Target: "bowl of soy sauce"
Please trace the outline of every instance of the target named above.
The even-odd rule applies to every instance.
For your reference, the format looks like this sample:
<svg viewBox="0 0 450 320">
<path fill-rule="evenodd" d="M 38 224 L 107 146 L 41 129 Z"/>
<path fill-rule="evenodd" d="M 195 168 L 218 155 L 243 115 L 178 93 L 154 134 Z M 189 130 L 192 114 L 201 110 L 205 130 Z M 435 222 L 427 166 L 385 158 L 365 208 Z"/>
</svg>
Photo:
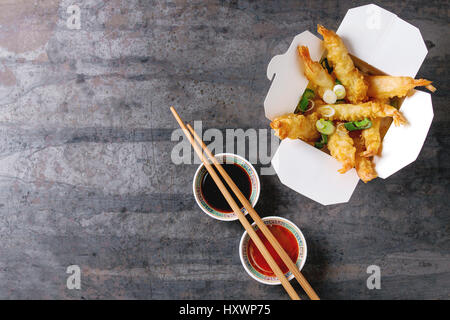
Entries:
<svg viewBox="0 0 450 320">
<path fill-rule="evenodd" d="M 223 221 L 232 221 L 238 219 L 237 215 L 233 211 L 222 194 L 204 165 L 201 163 L 194 176 L 193 187 L 193 191 L 196 202 L 203 211 L 211 217 Z M 230 153 L 223 153 L 215 155 L 216 158 L 243 194 L 249 201 L 254 208 L 258 200 L 260 192 L 260 181 L 255 168 L 244 158 L 238 155 Z M 213 165 L 213 167 L 228 190 L 233 197 L 237 204 L 241 204 L 218 172 Z M 246 209 L 241 206 L 241 210 L 244 214 L 248 213 Z"/>
</svg>

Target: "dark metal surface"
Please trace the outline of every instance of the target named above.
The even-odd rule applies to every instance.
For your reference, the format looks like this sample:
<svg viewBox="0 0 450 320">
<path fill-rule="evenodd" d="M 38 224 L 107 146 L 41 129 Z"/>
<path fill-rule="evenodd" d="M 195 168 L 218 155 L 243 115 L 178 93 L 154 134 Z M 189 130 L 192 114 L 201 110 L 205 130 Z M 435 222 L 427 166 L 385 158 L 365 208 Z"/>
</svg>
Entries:
<svg viewBox="0 0 450 320">
<path fill-rule="evenodd" d="M 66 23 L 70 1 L 0 1 L 0 298 L 139 299 L 288 299 L 282 287 L 264 286 L 251 279 L 240 264 L 237 247 L 243 230 L 238 222 L 228 223 L 213 220 L 201 212 L 193 199 L 191 183 L 197 165 L 173 165 L 170 155 L 176 142 L 171 141 L 172 130 L 178 128 L 167 107 L 174 104 L 186 121 L 203 120 L 203 128 L 268 128 L 269 123 L 264 116 L 263 101 L 270 84 L 266 77 L 266 67 L 272 56 L 283 53 L 295 35 L 305 30 L 315 31 L 317 22 L 336 29 L 348 9 L 357 5 L 357 1 L 290 1 L 286 2 L 240 1 L 76 1 L 81 10 L 81 29 L 69 29 Z M 435 118 L 418 160 L 386 180 L 378 179 L 365 185 L 359 184 L 349 203 L 324 207 L 283 186 L 276 176 L 261 176 L 262 191 L 257 210 L 262 216 L 280 215 L 294 221 L 306 235 L 309 256 L 303 272 L 323 299 L 447 299 L 450 285 L 449 232 L 449 111 L 449 1 L 379 1 L 380 5 L 419 27 L 430 51 L 417 76 L 434 80 L 438 90 L 433 96 Z M 66 288 L 66 267 L 75 264 L 81 267 L 81 291 Z M 377 264 L 381 269 L 381 290 L 368 290 L 366 267 Z"/>
</svg>

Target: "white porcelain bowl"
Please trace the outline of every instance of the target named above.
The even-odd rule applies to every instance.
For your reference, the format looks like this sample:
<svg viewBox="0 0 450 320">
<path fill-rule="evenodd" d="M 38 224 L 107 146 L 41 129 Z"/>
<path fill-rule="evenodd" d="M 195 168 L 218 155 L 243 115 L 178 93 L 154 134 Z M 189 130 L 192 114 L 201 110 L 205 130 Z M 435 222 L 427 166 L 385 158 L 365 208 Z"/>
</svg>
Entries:
<svg viewBox="0 0 450 320">
<path fill-rule="evenodd" d="M 238 155 L 230 153 L 223 153 L 215 155 L 215 156 L 219 163 L 226 163 L 228 164 L 233 163 L 238 165 L 249 175 L 251 186 L 251 192 L 249 201 L 254 208 L 258 200 L 260 192 L 260 181 L 256 169 L 251 164 L 251 163 L 244 158 Z M 193 184 L 193 191 L 196 202 L 202 210 L 204 212 L 213 218 L 224 221 L 232 221 L 238 219 L 237 215 L 233 212 L 222 212 L 211 207 L 205 200 L 201 191 L 201 183 L 207 171 L 203 163 L 201 164 L 194 175 Z M 246 209 L 242 207 L 242 211 L 245 215 L 248 213 Z"/>
<path fill-rule="evenodd" d="M 290 231 L 296 238 L 299 249 L 298 256 L 296 262 L 298 269 L 301 270 L 305 263 L 307 255 L 307 247 L 305 239 L 300 229 L 292 222 L 284 218 L 275 216 L 270 216 L 262 219 L 266 225 L 279 225 L 284 227 Z M 264 284 L 273 285 L 277 285 L 281 283 L 276 276 L 268 276 L 261 273 L 253 267 L 250 261 L 251 258 L 248 255 L 248 247 L 250 238 L 246 230 L 241 238 L 239 248 L 240 260 L 246 271 L 253 279 Z M 289 281 L 290 280 L 295 277 L 289 270 L 285 275 Z M 259 229 L 255 222 L 252 225 L 256 232 Z"/>
</svg>

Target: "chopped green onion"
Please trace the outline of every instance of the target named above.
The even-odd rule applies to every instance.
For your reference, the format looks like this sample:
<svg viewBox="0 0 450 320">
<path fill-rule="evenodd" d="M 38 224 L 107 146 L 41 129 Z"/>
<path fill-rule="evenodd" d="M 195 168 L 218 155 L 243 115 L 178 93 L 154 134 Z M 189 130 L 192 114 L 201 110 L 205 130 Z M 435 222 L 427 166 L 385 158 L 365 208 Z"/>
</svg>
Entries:
<svg viewBox="0 0 450 320">
<path fill-rule="evenodd" d="M 324 69 L 325 69 L 331 74 L 333 70 L 333 69 L 330 65 L 327 59 L 328 58 L 323 58 L 320 62 L 320 63 Z"/>
<path fill-rule="evenodd" d="M 321 134 L 321 140 L 316 142 L 315 142 L 314 146 L 319 149 L 322 149 L 323 148 L 326 143 L 327 145 L 328 140 L 328 136 L 324 134 Z"/>
<path fill-rule="evenodd" d="M 335 81 L 336 86 L 337 85 L 342 85 L 342 84 L 337 78 Z"/>
<path fill-rule="evenodd" d="M 346 95 L 346 90 L 344 86 L 340 84 L 338 84 L 333 87 L 333 91 L 336 95 L 338 100 L 339 99 L 343 99 Z"/>
<path fill-rule="evenodd" d="M 321 133 L 322 142 L 325 144 L 327 144 L 328 140 L 328 135 L 322 134 Z"/>
<path fill-rule="evenodd" d="M 304 112 L 308 109 L 308 105 L 310 102 L 315 96 L 315 94 L 313 90 L 308 88 L 306 88 L 298 104 L 294 113 Z"/>
<path fill-rule="evenodd" d="M 367 118 L 363 119 L 365 120 L 358 121 L 348 122 L 344 124 L 345 128 L 349 131 L 361 130 L 370 128 L 372 125 L 372 121 Z"/>
<path fill-rule="evenodd" d="M 335 128 L 332 121 L 327 120 L 323 119 L 319 119 L 316 123 L 316 127 L 319 132 L 323 134 L 328 135 L 332 134 L 335 130 Z"/>
<path fill-rule="evenodd" d="M 327 89 L 324 93 L 322 99 L 328 104 L 334 104 L 336 102 L 337 98 L 337 97 L 334 91 Z"/>
</svg>

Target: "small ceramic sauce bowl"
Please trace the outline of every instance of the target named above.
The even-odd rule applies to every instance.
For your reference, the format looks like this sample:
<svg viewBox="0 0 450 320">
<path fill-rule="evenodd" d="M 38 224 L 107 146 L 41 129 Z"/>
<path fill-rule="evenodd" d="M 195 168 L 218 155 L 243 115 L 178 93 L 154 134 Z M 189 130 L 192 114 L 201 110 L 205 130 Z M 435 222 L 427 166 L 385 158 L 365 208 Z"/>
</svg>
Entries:
<svg viewBox="0 0 450 320">
<path fill-rule="evenodd" d="M 305 263 L 307 255 L 307 247 L 305 239 L 300 229 L 293 223 L 285 218 L 274 216 L 270 216 L 262 219 L 267 226 L 276 226 L 283 227 L 286 229 L 280 228 L 284 232 L 292 239 L 292 243 L 297 246 L 298 250 L 296 264 L 299 270 L 301 270 Z M 270 276 L 261 271 L 258 267 L 258 264 L 256 260 L 249 251 L 249 245 L 251 240 L 247 232 L 245 231 L 241 238 L 239 249 L 240 260 L 246 271 L 251 277 L 261 283 L 271 285 L 277 285 L 281 283 L 275 275 Z M 290 280 L 295 277 L 288 269 L 285 275 L 289 281 Z M 257 233 L 259 229 L 255 222 L 252 225 Z"/>
<path fill-rule="evenodd" d="M 225 212 L 213 207 L 205 198 L 202 189 L 202 183 L 206 175 L 208 173 L 203 163 L 201 164 L 194 175 L 193 186 L 193 191 L 196 202 L 202 210 L 204 212 L 214 219 L 225 221 L 232 221 L 238 219 L 238 218 L 234 212 Z M 258 200 L 260 192 L 260 181 L 256 169 L 251 164 L 251 163 L 244 158 L 238 155 L 229 153 L 223 153 L 215 155 L 215 156 L 219 163 L 238 165 L 247 175 L 250 181 L 250 194 L 249 201 L 254 208 Z M 246 209 L 242 207 L 241 211 L 245 214 L 248 213 Z"/>
</svg>

